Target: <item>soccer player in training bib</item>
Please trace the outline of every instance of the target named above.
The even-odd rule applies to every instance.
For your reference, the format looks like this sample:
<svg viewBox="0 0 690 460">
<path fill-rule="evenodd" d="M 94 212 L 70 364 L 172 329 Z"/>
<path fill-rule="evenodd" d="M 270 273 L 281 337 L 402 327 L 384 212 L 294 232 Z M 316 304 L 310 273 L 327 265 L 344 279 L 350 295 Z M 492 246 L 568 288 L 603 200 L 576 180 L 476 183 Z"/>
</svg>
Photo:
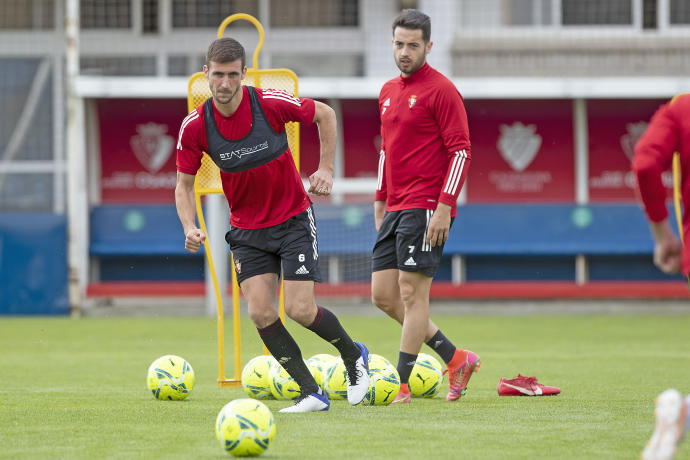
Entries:
<svg viewBox="0 0 690 460">
<path fill-rule="evenodd" d="M 458 349 L 429 318 L 429 295 L 431 283 L 441 259 L 443 247 L 456 213 L 456 202 L 466 177 L 471 157 L 467 119 L 462 98 L 452 82 L 426 63 L 426 55 L 432 50 L 430 18 L 417 10 L 405 9 L 393 22 L 393 49 L 395 61 L 402 74 L 384 84 L 379 97 L 382 142 L 374 207 L 377 238 L 373 251 L 372 298 L 377 307 L 403 325 L 397 369 L 400 375 L 401 387 L 394 403 L 410 403 L 409 378 L 422 344 L 426 342 L 446 362 L 450 386 L 447 401 L 458 400 L 465 392 L 469 380 L 480 364 L 479 356 L 468 350 Z"/>
<path fill-rule="evenodd" d="M 238 281 L 248 305 L 249 314 L 268 350 L 300 386 L 301 395 L 293 406 L 285 408 L 280 412 L 309 412 L 329 409 L 329 401 L 317 384 L 305 364 L 299 347 L 280 320 L 276 307 L 276 294 L 281 271 L 284 279 L 285 309 L 288 316 L 336 347 L 341 354 L 347 370 L 347 393 L 349 404 L 356 405 L 362 401 L 368 388 L 368 350 L 363 344 L 352 341 L 333 312 L 315 304 L 313 283 L 320 281 L 317 238 L 314 212 L 289 149 L 285 129 L 286 122 L 316 123 L 319 130 L 321 156 L 318 170 L 311 175 L 309 193 L 326 197 L 331 192 L 336 136 L 335 112 L 325 104 L 307 98 L 296 98 L 287 92 L 241 85 L 247 71 L 244 47 L 231 37 L 213 41 L 208 49 L 204 69 L 213 96 L 189 114 L 182 123 L 177 144 L 177 185 L 175 193 L 177 210 L 185 235 L 185 249 L 195 253 L 207 237 L 196 225 L 194 190 L 195 176 L 201 164 L 203 151 L 220 167 L 223 190 L 230 208 L 230 229 L 225 238 L 232 250 Z"/>
</svg>

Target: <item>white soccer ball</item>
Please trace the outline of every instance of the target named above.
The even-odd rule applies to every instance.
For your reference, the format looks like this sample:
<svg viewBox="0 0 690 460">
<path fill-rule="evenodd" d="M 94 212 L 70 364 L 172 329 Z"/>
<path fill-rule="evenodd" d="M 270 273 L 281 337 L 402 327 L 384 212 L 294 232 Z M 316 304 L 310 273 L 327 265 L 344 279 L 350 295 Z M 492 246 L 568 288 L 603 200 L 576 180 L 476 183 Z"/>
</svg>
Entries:
<svg viewBox="0 0 690 460">
<path fill-rule="evenodd" d="M 432 356 L 424 353 L 419 353 L 415 364 L 410 375 L 409 382 L 409 387 L 411 395 L 417 397 L 434 398 L 439 392 L 443 382 L 443 376 L 442 367 L 438 360 Z"/>
<path fill-rule="evenodd" d="M 261 355 L 253 358 L 244 366 L 241 377 L 242 386 L 246 394 L 252 398 L 257 399 L 272 399 L 274 397 L 271 391 L 270 378 L 270 372 L 273 366 L 279 366 L 274 357 L 270 355 Z"/>
<path fill-rule="evenodd" d="M 164 355 L 153 362 L 150 366 L 147 373 L 147 384 L 154 397 L 161 400 L 180 400 L 184 399 L 189 395 L 193 388 L 195 380 L 195 375 L 191 366 L 187 361 L 180 357 L 175 355 Z"/>
<path fill-rule="evenodd" d="M 217 417 L 215 427 L 216 436 L 222 448 L 234 456 L 255 456 L 260 454 L 268 448 L 275 436 L 276 428 L 273 415 L 266 405 L 259 401 L 252 399 L 244 398 L 231 401 L 222 408 Z"/>
</svg>

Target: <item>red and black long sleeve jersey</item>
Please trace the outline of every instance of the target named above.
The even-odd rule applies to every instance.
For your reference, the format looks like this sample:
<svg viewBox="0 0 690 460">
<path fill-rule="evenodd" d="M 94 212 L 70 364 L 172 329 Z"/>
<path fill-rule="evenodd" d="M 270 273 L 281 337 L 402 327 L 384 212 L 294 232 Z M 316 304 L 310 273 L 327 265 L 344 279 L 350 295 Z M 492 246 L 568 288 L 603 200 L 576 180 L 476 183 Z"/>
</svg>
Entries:
<svg viewBox="0 0 690 460">
<path fill-rule="evenodd" d="M 379 163 L 376 200 L 386 200 L 386 211 L 397 211 L 407 209 L 436 209 L 439 202 L 452 206 L 451 216 L 457 215 L 456 202 L 466 177 L 471 157 L 468 123 L 462 97 L 451 81 L 426 63 L 409 77 L 399 76 L 387 82 L 382 88 L 379 98 L 382 144 Z"/>
</svg>

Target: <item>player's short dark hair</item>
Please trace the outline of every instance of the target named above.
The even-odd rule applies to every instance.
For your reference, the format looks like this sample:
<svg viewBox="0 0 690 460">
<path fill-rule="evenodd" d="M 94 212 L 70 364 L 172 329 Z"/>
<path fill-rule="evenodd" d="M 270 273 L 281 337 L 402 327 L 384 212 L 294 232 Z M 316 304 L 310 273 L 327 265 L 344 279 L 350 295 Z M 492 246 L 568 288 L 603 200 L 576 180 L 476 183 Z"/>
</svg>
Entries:
<svg viewBox="0 0 690 460">
<path fill-rule="evenodd" d="M 403 9 L 399 15 L 394 21 L 392 26 L 393 34 L 395 31 L 396 27 L 401 27 L 407 29 L 416 30 L 418 29 L 422 31 L 422 38 L 425 43 L 429 43 L 431 32 L 431 24 L 430 17 L 420 11 L 413 9 Z"/>
<path fill-rule="evenodd" d="M 241 58 L 242 68 L 245 68 L 245 51 L 242 45 L 235 39 L 227 37 L 223 37 L 215 40 L 210 44 L 206 54 L 206 65 L 208 66 L 211 61 L 218 63 L 226 63 L 235 61 Z"/>
</svg>

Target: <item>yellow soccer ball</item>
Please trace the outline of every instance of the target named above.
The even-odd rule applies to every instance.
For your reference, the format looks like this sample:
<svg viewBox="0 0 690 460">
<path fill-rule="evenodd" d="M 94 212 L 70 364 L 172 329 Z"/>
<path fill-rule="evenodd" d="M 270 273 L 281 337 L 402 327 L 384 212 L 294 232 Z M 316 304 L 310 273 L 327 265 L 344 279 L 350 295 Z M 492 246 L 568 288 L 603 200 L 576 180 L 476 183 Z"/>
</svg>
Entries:
<svg viewBox="0 0 690 460">
<path fill-rule="evenodd" d="M 242 386 L 246 394 L 252 398 L 257 399 L 272 399 L 274 397 L 271 391 L 270 380 L 270 372 L 273 366 L 279 366 L 274 357 L 270 355 L 261 355 L 253 358 L 244 366 L 241 377 Z"/>
<path fill-rule="evenodd" d="M 181 357 L 173 355 L 164 355 L 153 362 L 148 369 L 147 378 L 147 383 L 148 387 L 152 392 L 155 398 L 162 400 L 181 400 L 186 398 L 192 390 L 195 382 L 195 374 L 190 364 Z"/>
<path fill-rule="evenodd" d="M 396 368 L 390 362 L 380 355 L 370 354 L 369 361 L 369 367 L 370 385 L 364 399 L 364 404 L 371 405 L 388 405 L 395 399 L 400 387 L 400 379 Z"/>
<path fill-rule="evenodd" d="M 322 353 L 323 354 L 318 354 L 311 357 L 306 360 L 306 363 L 309 369 L 317 384 L 322 388 L 324 387 L 323 382 L 323 375 L 324 371 L 328 368 L 328 364 L 335 358 L 333 355 Z"/>
<path fill-rule="evenodd" d="M 254 399 L 243 398 L 231 401 L 222 408 L 217 417 L 215 427 L 216 436 L 222 448 L 234 456 L 255 456 L 264 452 L 270 445 L 276 434 L 276 428 L 273 415 L 266 405 Z"/>
<path fill-rule="evenodd" d="M 328 368 L 326 370 L 323 377 L 323 388 L 327 396 L 331 400 L 347 400 L 347 379 L 345 366 L 342 357 L 337 357 L 329 362 Z"/>
<path fill-rule="evenodd" d="M 409 388 L 412 396 L 430 398 L 435 397 L 440 391 L 443 381 L 442 367 L 438 360 L 432 356 L 424 353 L 419 353 L 415 365 L 412 370 L 409 380 Z"/>
<path fill-rule="evenodd" d="M 390 367 L 395 368 L 386 358 L 378 354 L 370 353 L 369 356 L 369 361 L 368 366 L 370 370 L 375 369 L 386 369 Z"/>
<path fill-rule="evenodd" d="M 300 386 L 298 384 L 278 362 L 273 366 L 272 366 L 269 372 L 269 382 L 270 390 L 274 398 L 280 400 L 292 400 L 296 399 L 300 396 L 301 392 Z"/>
</svg>

